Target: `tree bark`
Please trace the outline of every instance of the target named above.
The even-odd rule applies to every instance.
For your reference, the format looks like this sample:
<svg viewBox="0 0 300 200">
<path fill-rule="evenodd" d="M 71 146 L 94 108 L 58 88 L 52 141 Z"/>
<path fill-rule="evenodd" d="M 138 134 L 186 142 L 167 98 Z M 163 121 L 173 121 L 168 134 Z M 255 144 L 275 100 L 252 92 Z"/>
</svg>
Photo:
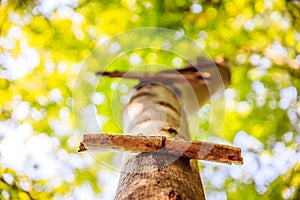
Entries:
<svg viewBox="0 0 300 200">
<path fill-rule="evenodd" d="M 193 164 L 189 159 L 178 156 L 154 152 L 150 153 L 131 154 L 126 157 L 123 162 L 123 166 L 115 199 L 117 200 L 148 199 L 158 199 L 162 200 L 169 199 L 194 199 L 201 200 L 205 199 L 202 185 L 197 165 Z M 188 127 L 185 114 L 180 103 L 172 89 L 158 84 L 146 84 L 139 87 L 134 91 L 130 101 L 123 111 L 123 128 L 126 134 L 136 135 L 141 134 L 148 136 L 153 135 L 154 132 L 158 135 L 173 138 L 182 138 L 189 139 L 188 131 Z"/>
</svg>

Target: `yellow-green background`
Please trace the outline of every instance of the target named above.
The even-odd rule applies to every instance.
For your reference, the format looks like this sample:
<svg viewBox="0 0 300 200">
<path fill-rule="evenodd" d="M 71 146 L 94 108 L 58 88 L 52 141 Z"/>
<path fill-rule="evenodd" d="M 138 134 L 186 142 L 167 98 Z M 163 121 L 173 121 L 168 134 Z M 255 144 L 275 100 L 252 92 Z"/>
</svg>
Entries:
<svg viewBox="0 0 300 200">
<path fill-rule="evenodd" d="M 226 113 L 221 135 L 214 132 L 213 128 L 209 130 L 212 107 L 206 104 L 199 114 L 200 119 L 198 136 L 209 129 L 208 139 L 233 144 L 242 148 L 245 162 L 243 166 L 230 166 L 201 162 L 202 176 L 207 199 L 300 199 L 300 193 L 300 134 L 300 104 L 299 99 L 300 79 L 300 4 L 296 1 L 270 0 L 247 1 L 243 0 L 182 1 L 177 0 L 155 1 L 145 0 L 99 1 L 95 0 L 47 1 L 40 0 L 14 1 L 1 1 L 0 12 L 0 156 L 0 199 L 80 199 L 110 199 L 113 195 L 118 176 L 114 170 L 106 168 L 96 160 L 101 160 L 109 163 L 114 161 L 113 154 L 104 154 L 96 159 L 87 153 L 78 154 L 77 150 L 80 139 L 76 133 L 72 108 L 72 94 L 78 71 L 93 49 L 102 41 L 127 30 L 146 27 L 161 27 L 183 32 L 199 43 L 212 58 L 223 55 L 228 61 L 232 77 L 232 83 L 226 91 L 225 109 Z M 112 115 L 109 102 L 112 98 L 116 101 L 128 92 L 128 88 L 116 89 L 116 96 L 112 95 L 113 80 L 105 79 L 100 92 L 105 101 L 97 108 L 103 122 L 102 131 L 116 133 L 121 132 Z M 159 57 L 153 53 L 139 54 L 144 60 L 156 58 L 156 62 L 165 62 L 163 56 Z M 118 111 L 122 109 L 121 103 L 116 103 Z M 128 66 L 124 65 L 119 69 L 128 70 Z M 192 12 L 193 8 L 198 8 L 198 12 Z"/>
</svg>

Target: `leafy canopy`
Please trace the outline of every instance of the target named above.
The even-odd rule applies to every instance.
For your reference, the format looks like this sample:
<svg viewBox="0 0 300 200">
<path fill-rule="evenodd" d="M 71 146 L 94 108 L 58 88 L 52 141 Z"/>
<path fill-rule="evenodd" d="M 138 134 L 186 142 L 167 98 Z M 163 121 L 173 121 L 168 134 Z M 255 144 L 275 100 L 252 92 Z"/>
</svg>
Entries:
<svg viewBox="0 0 300 200">
<path fill-rule="evenodd" d="M 16 1 L 1 1 L 0 12 L 0 159 L 0 183 L 1 199 L 63 199 L 71 198 L 86 199 L 111 199 L 114 192 L 108 189 L 117 183 L 117 173 L 105 166 L 114 166 L 118 159 L 113 153 L 87 154 L 75 153 L 80 139 L 76 133 L 76 116 L 72 112 L 72 95 L 78 73 L 93 49 L 112 36 L 134 28 L 151 27 L 164 27 L 183 33 L 197 41 L 212 58 L 222 56 L 226 58 L 232 75 L 232 83 L 226 91 L 225 118 L 222 128 L 216 113 L 223 112 L 210 104 L 205 105 L 199 112 L 199 131 L 193 134 L 194 139 L 203 139 L 234 144 L 243 148 L 244 166 L 225 166 L 202 162 L 201 171 L 207 198 L 212 199 L 300 199 L 300 180 L 299 127 L 300 105 L 299 98 L 300 80 L 300 59 L 299 4 L 295 1 L 271 0 L 258 1 L 238 0 L 187 1 L 129 0 L 116 1 L 76 0 L 56 2 L 40 0 Z M 96 109 L 102 132 L 121 133 L 121 111 L 128 96 L 128 90 L 137 83 L 103 78 L 92 98 L 94 104 L 88 109 Z M 127 71 L 132 63 L 130 59 L 139 59 L 143 62 L 170 63 L 169 57 L 158 50 L 130 52 L 113 64 L 111 68 Z M 98 79 L 94 76 L 90 75 L 91 82 Z M 173 66 L 182 68 L 185 63 Z M 110 103 L 114 102 L 113 113 Z"/>
</svg>

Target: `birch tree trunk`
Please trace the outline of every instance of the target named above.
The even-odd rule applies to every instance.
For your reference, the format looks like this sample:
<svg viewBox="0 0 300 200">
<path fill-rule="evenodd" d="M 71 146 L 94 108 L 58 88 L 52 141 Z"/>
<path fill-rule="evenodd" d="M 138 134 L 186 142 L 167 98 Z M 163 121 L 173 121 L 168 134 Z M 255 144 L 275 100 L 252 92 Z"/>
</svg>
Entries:
<svg viewBox="0 0 300 200">
<path fill-rule="evenodd" d="M 117 200 L 134 199 L 142 200 L 145 199 L 157 199 L 161 200 L 170 199 L 190 199 L 201 200 L 205 199 L 202 185 L 197 165 L 192 165 L 189 159 L 156 153 L 142 153 L 138 154 L 131 154 L 124 159 L 123 166 L 115 199 Z M 136 89 L 131 97 L 128 105 L 124 108 L 123 115 L 123 128 L 125 133 L 135 135 L 141 134 L 145 135 L 160 135 L 168 137 L 189 139 L 188 127 L 185 114 L 179 101 L 171 88 L 157 84 L 145 84 Z"/>
</svg>

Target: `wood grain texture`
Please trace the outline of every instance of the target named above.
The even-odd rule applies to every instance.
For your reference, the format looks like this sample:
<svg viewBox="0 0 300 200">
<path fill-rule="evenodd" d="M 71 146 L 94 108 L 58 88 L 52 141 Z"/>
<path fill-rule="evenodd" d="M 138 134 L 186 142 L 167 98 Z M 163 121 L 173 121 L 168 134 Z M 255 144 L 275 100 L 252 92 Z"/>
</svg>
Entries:
<svg viewBox="0 0 300 200">
<path fill-rule="evenodd" d="M 137 136 L 127 135 L 120 135 L 98 134 L 88 134 L 84 136 L 83 141 L 80 147 L 79 151 L 92 150 L 96 150 L 100 151 L 107 150 L 115 150 L 126 151 L 134 153 L 148 153 L 153 152 L 161 154 L 169 154 L 173 156 L 183 157 L 191 159 L 196 159 L 217 162 L 229 164 L 236 164 L 240 165 L 244 162 L 241 156 L 241 149 L 239 148 L 226 145 L 212 143 L 199 141 L 192 141 L 188 140 L 167 138 L 164 136 L 145 136 L 141 135 Z"/>
</svg>

